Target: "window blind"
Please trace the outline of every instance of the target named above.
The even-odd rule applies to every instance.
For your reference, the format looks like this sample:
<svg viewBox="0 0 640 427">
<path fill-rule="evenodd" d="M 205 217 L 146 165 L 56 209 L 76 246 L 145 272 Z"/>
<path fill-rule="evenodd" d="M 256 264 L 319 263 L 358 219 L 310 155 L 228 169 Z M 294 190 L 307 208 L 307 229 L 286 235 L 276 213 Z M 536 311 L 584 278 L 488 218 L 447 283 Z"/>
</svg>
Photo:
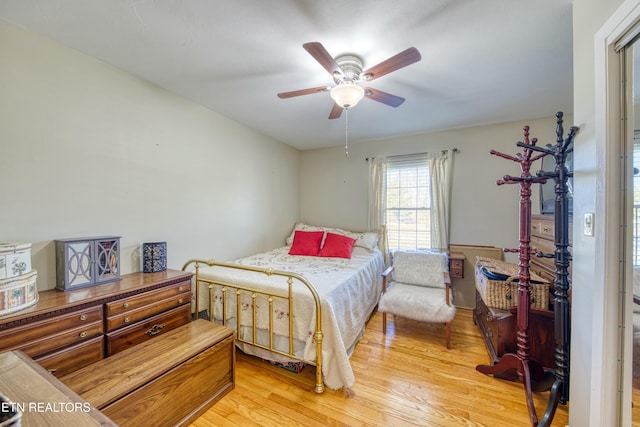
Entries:
<svg viewBox="0 0 640 427">
<path fill-rule="evenodd" d="M 388 158 L 386 173 L 386 200 L 385 219 L 389 249 L 422 250 L 431 248 L 431 216 L 430 193 L 430 173 L 426 155 L 411 155 L 409 156 L 399 156 Z"/>
</svg>

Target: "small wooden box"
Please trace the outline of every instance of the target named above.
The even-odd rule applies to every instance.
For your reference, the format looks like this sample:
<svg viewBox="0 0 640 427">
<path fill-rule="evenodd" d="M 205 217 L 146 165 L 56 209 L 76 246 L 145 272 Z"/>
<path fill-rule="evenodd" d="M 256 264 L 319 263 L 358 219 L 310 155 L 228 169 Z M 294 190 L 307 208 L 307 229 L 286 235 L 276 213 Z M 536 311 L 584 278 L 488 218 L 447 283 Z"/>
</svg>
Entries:
<svg viewBox="0 0 640 427">
<path fill-rule="evenodd" d="M 455 253 L 453 252 L 448 254 L 449 266 L 450 278 L 464 278 L 464 263 L 466 256 L 462 253 Z"/>
<path fill-rule="evenodd" d="M 104 237 L 76 238 L 56 240 L 56 288 L 63 291 L 89 286 L 120 279 L 120 237 L 114 236 L 102 236 Z"/>
</svg>

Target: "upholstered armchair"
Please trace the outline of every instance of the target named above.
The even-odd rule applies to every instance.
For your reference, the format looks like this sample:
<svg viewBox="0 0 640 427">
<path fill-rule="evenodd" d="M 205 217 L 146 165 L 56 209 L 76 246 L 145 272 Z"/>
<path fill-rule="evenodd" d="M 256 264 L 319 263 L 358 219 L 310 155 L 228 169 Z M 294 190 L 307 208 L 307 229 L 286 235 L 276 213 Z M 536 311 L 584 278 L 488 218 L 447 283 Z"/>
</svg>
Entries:
<svg viewBox="0 0 640 427">
<path fill-rule="evenodd" d="M 450 323 L 454 318 L 456 310 L 451 301 L 451 295 L 450 282 L 447 265 L 447 259 L 445 253 L 431 253 L 395 251 L 392 256 L 392 265 L 383 272 L 383 287 L 378 309 L 383 315 L 383 333 L 386 333 L 387 314 L 424 322 L 445 323 L 445 330 L 446 348 L 450 349 Z"/>
</svg>

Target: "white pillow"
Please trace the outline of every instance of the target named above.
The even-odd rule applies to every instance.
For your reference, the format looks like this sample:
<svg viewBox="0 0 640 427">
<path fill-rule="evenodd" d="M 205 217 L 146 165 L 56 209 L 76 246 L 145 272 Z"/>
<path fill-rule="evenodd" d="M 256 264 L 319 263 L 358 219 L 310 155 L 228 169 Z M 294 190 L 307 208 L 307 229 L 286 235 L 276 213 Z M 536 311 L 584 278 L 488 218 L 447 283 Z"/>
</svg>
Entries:
<svg viewBox="0 0 640 427">
<path fill-rule="evenodd" d="M 356 240 L 355 246 L 359 246 L 364 248 L 370 251 L 374 251 L 378 246 L 380 235 L 378 232 L 365 232 L 361 233 L 355 233 L 359 235 Z"/>
<path fill-rule="evenodd" d="M 337 232 L 338 234 L 342 234 L 352 238 L 356 239 L 355 246 L 364 248 L 371 252 L 378 246 L 379 238 L 379 232 L 355 232 L 347 231 L 340 229 L 334 229 L 336 230 L 331 232 Z"/>
<path fill-rule="evenodd" d="M 395 251 L 393 254 L 393 263 L 394 267 L 393 278 L 396 282 L 422 286 L 438 287 L 445 288 L 444 273 L 447 268 L 447 259 L 445 253 L 427 252 L 417 252 Z"/>
<path fill-rule="evenodd" d="M 295 224 L 294 228 L 289 236 L 286 240 L 286 244 L 290 246 L 293 242 L 293 238 L 295 233 L 295 231 L 299 230 L 304 231 L 325 231 L 328 229 L 325 227 L 321 227 L 309 225 L 301 222 L 299 222 Z"/>
</svg>

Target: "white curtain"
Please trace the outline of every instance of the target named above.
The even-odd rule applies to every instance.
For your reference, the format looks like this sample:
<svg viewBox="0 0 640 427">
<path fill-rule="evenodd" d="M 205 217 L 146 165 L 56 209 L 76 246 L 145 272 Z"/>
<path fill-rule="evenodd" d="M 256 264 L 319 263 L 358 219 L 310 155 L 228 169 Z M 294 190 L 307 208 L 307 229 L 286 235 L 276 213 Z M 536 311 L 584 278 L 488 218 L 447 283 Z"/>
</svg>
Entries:
<svg viewBox="0 0 640 427">
<path fill-rule="evenodd" d="M 453 168 L 453 154 L 445 150 L 436 154 L 430 154 L 424 153 L 419 155 L 399 156 L 392 158 L 378 157 L 369 159 L 369 172 L 368 197 L 369 201 L 368 214 L 368 230 L 377 230 L 384 229 L 386 210 L 386 180 L 387 166 L 389 162 L 397 163 L 411 161 L 424 161 L 428 162 L 430 174 L 431 220 L 431 248 L 447 250 L 449 245 L 450 217 L 450 211 Z M 388 254 L 385 254 L 385 261 L 388 261 Z"/>
<path fill-rule="evenodd" d="M 390 265 L 388 250 L 386 243 L 385 215 L 386 201 L 386 158 L 383 157 L 369 158 L 369 172 L 368 195 L 369 204 L 368 209 L 368 230 L 381 230 L 381 235 L 384 260 L 386 265 Z"/>
<path fill-rule="evenodd" d="M 444 250 L 448 249 L 449 244 L 450 226 L 450 216 L 451 194 L 453 172 L 453 157 L 449 151 L 444 150 L 440 155 L 429 156 L 429 168 L 431 176 L 431 230 L 432 248 L 436 248 Z"/>
<path fill-rule="evenodd" d="M 369 174 L 368 197 L 369 201 L 368 214 L 368 230 L 379 230 L 384 224 L 386 201 L 386 157 L 369 158 Z"/>
</svg>

